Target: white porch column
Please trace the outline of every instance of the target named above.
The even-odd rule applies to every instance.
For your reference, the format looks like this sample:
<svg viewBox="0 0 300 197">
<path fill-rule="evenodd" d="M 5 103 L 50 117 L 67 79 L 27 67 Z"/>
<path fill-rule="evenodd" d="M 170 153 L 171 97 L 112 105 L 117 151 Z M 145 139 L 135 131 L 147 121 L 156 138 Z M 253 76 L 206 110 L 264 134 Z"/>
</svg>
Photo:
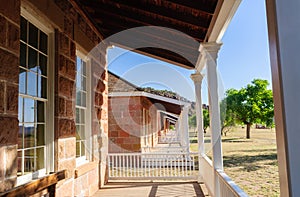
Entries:
<svg viewBox="0 0 300 197">
<path fill-rule="evenodd" d="M 299 13 L 300 2 L 295 0 L 288 1 L 282 0 L 266 0 L 269 37 L 269 45 L 271 64 L 273 93 L 276 130 L 276 135 L 278 159 L 280 190 L 280 196 L 293 197 L 300 196 L 300 189 L 299 185 L 300 181 L 300 145 L 299 141 L 300 137 L 300 126 L 299 122 L 300 112 L 300 94 L 299 90 L 300 80 L 299 53 L 300 39 L 300 11 Z"/>
<path fill-rule="evenodd" d="M 200 46 L 200 53 L 205 56 L 207 69 L 207 77 L 209 93 L 209 101 L 210 123 L 210 127 L 212 135 L 211 139 L 213 156 L 213 166 L 215 170 L 223 170 L 222 146 L 221 145 L 221 132 L 220 113 L 219 100 L 218 89 L 217 66 L 217 55 L 220 48 L 221 44 L 213 42 L 203 43 Z M 214 176 L 215 184 L 214 186 L 215 190 L 215 196 L 220 196 L 219 180 L 215 172 Z"/>
<path fill-rule="evenodd" d="M 184 144 L 186 147 L 186 151 L 189 151 L 189 132 L 188 117 L 188 111 L 189 107 L 188 106 L 184 106 L 182 112 L 182 128 L 183 136 Z"/>
<path fill-rule="evenodd" d="M 196 103 L 196 124 L 197 128 L 198 148 L 198 158 L 199 172 L 198 179 L 199 181 L 203 181 L 203 176 L 201 172 L 200 166 L 201 158 L 204 154 L 205 152 L 204 145 L 204 141 L 203 122 L 202 101 L 201 91 L 202 89 L 202 85 L 203 75 L 200 73 L 198 72 L 191 75 L 191 78 L 194 82 L 195 87 Z"/>
<path fill-rule="evenodd" d="M 205 153 L 204 146 L 204 140 L 203 125 L 203 121 L 202 102 L 202 98 L 201 93 L 203 76 L 202 74 L 197 72 L 197 73 L 191 75 L 191 78 L 194 82 L 195 87 L 196 103 L 196 122 L 198 138 L 198 148 L 199 156 L 200 156 Z"/>
</svg>

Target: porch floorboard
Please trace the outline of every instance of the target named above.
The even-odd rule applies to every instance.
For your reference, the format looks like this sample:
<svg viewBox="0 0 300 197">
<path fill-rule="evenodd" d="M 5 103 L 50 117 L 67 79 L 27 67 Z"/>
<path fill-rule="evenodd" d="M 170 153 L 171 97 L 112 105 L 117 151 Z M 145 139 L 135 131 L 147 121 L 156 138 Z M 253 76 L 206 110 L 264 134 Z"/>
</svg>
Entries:
<svg viewBox="0 0 300 197">
<path fill-rule="evenodd" d="M 94 194 L 93 197 L 120 197 L 118 196 L 127 197 L 157 197 L 155 196 L 164 197 L 204 197 L 209 196 L 206 188 L 204 184 L 199 183 L 195 182 L 110 182 Z"/>
</svg>

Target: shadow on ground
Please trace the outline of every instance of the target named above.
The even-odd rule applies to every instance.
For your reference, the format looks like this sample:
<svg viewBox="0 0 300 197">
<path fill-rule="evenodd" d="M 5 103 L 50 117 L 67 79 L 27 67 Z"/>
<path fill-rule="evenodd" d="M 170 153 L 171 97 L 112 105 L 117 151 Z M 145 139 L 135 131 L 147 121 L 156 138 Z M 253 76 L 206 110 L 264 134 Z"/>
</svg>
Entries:
<svg viewBox="0 0 300 197">
<path fill-rule="evenodd" d="M 255 171 L 261 168 L 262 168 L 262 166 L 258 166 L 254 163 L 261 161 L 267 160 L 269 161 L 270 159 L 272 164 L 277 163 L 277 154 L 275 153 L 271 153 L 269 154 L 264 154 L 252 156 L 246 155 L 237 155 L 225 156 L 223 157 L 224 167 L 244 167 L 244 170 L 248 171 Z"/>
</svg>

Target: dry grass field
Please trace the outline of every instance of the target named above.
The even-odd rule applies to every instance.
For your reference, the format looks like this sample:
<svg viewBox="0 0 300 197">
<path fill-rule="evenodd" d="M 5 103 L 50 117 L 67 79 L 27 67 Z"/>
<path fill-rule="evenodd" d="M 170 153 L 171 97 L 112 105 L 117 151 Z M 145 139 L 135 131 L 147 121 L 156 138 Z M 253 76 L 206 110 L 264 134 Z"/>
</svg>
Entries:
<svg viewBox="0 0 300 197">
<path fill-rule="evenodd" d="M 226 137 L 222 136 L 222 142 L 224 165 L 224 171 L 250 196 L 254 196 L 256 197 L 265 196 L 269 197 L 280 196 L 277 158 L 275 134 L 275 129 L 251 129 L 251 139 L 245 139 L 245 129 L 240 127 L 232 128 L 232 131 L 228 132 Z M 207 155 L 211 156 L 210 134 L 208 131 L 205 135 L 205 146 Z M 197 151 L 197 144 L 191 143 L 191 151 Z M 190 142 L 195 142 L 195 137 Z"/>
</svg>

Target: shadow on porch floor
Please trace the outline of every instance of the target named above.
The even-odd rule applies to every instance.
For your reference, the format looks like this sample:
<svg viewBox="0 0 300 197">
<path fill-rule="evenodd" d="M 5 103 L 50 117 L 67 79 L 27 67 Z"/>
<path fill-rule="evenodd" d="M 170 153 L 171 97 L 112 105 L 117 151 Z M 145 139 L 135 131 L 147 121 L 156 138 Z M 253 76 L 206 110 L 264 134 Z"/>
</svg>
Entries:
<svg viewBox="0 0 300 197">
<path fill-rule="evenodd" d="M 110 182 L 101 189 L 94 194 L 93 197 L 120 197 L 118 196 L 127 197 L 157 197 L 155 196 L 164 197 L 204 197 L 208 196 L 208 192 L 204 185 L 205 184 L 200 184 L 196 182 Z"/>
</svg>

